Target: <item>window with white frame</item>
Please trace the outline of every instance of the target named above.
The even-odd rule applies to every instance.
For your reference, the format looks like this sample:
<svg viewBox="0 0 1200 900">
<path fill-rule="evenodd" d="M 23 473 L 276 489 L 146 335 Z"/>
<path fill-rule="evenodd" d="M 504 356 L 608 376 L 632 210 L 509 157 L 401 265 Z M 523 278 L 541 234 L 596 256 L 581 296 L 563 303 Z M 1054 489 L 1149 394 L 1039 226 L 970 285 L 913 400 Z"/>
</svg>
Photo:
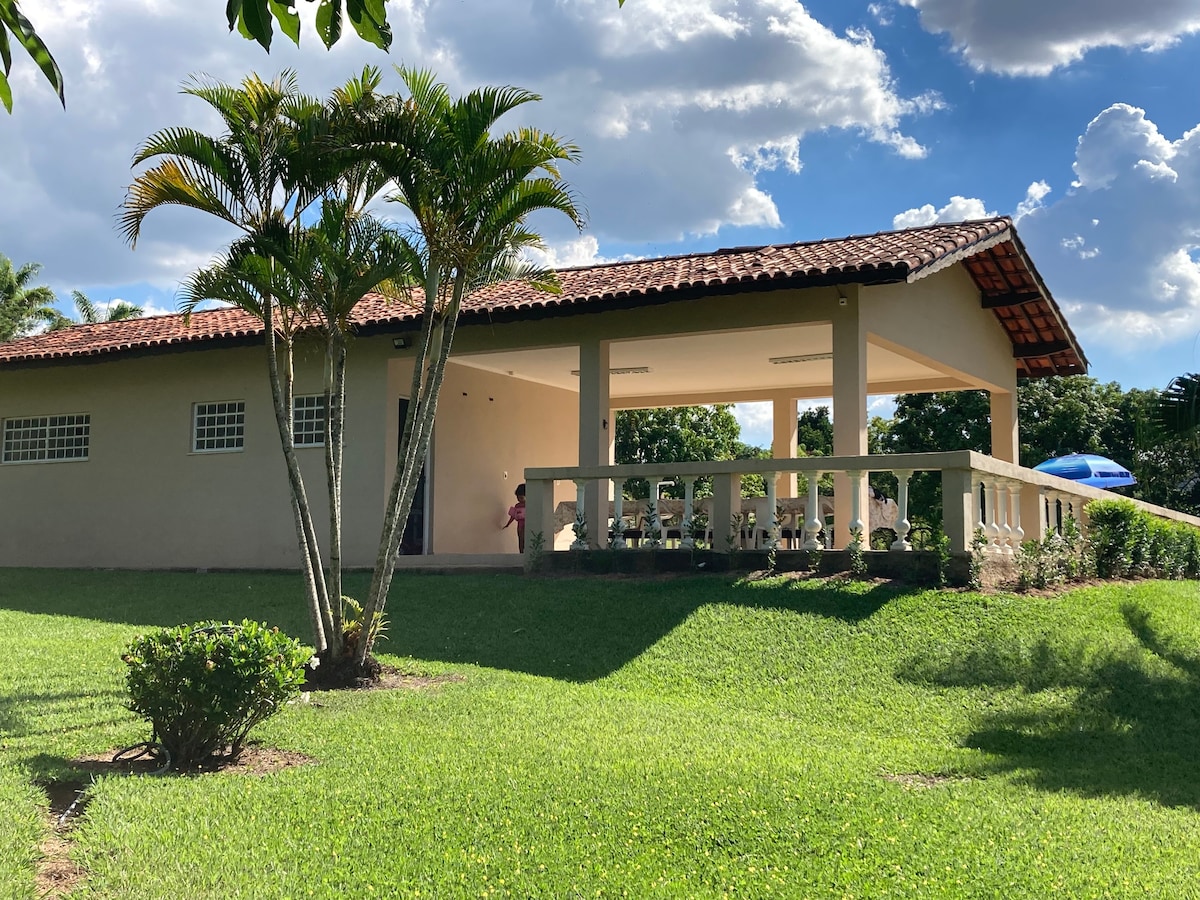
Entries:
<svg viewBox="0 0 1200 900">
<path fill-rule="evenodd" d="M 90 447 L 90 413 L 5 419 L 3 425 L 3 442 L 0 460 L 5 463 L 72 461 L 84 461 L 88 459 Z"/>
<path fill-rule="evenodd" d="M 233 401 L 207 402 L 194 404 L 193 451 L 198 453 L 239 451 L 244 448 L 245 421 L 245 401 Z"/>
<path fill-rule="evenodd" d="M 324 445 L 325 414 L 325 396 L 321 395 L 298 395 L 293 398 L 293 418 L 294 444 L 298 447 L 315 447 Z"/>
</svg>

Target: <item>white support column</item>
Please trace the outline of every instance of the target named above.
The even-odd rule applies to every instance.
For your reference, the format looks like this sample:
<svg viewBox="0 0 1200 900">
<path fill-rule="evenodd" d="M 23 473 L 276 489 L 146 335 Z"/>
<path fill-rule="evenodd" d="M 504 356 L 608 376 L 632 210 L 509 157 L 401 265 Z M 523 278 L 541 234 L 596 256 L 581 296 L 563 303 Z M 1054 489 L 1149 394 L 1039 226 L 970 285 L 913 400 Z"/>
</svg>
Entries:
<svg viewBox="0 0 1200 900">
<path fill-rule="evenodd" d="M 776 459 L 795 459 L 798 447 L 797 439 L 798 423 L 798 400 L 793 397 L 783 395 L 773 398 L 773 426 L 772 457 Z M 776 496 L 793 497 L 797 495 L 797 479 L 795 471 L 777 474 L 775 481 Z"/>
<path fill-rule="evenodd" d="M 911 470 L 896 470 L 894 474 L 898 481 L 898 519 L 895 524 L 895 530 L 897 538 L 891 545 L 890 549 L 896 551 L 911 551 L 912 547 L 911 543 L 906 540 L 911 527 L 911 523 L 908 517 L 909 511 L 909 482 L 913 473 Z"/>
<path fill-rule="evenodd" d="M 612 549 L 626 549 L 627 544 L 624 538 L 624 528 L 622 524 L 623 512 L 623 499 L 624 479 L 614 479 L 613 484 L 614 491 L 613 498 L 613 523 L 612 528 L 613 532 Z"/>
<path fill-rule="evenodd" d="M 832 316 L 833 336 L 833 447 L 835 456 L 861 456 L 867 454 L 867 331 L 859 309 L 859 288 L 855 284 L 838 287 L 838 300 Z M 850 540 L 850 522 L 863 520 L 861 490 L 856 506 L 851 497 L 850 479 L 845 474 L 835 473 L 834 486 L 835 520 L 835 546 L 845 547 Z"/>
<path fill-rule="evenodd" d="M 990 408 L 992 457 L 1015 464 L 1019 463 L 1019 433 L 1017 393 L 1014 386 L 1014 390 L 1003 392 L 994 390 L 990 392 L 989 403 Z"/>
<path fill-rule="evenodd" d="M 807 477 L 808 489 L 805 511 L 804 534 L 802 549 L 811 551 L 823 549 L 818 537 L 821 529 L 824 525 L 820 510 L 819 479 L 822 473 L 818 472 L 810 472 Z"/>
<path fill-rule="evenodd" d="M 610 342 L 593 338 L 579 345 L 579 466 L 607 466 L 611 461 L 612 428 L 610 402 Z M 594 480 L 587 484 L 586 508 L 597 511 L 607 510 L 607 480 Z M 597 548 L 604 546 L 600 527 L 590 527 L 588 537 L 588 545 Z M 598 522 L 600 517 L 593 516 Z"/>
<path fill-rule="evenodd" d="M 588 549 L 591 538 L 587 512 L 586 497 L 590 483 L 584 480 L 576 480 L 576 513 L 573 528 L 575 532 L 575 539 L 570 546 L 572 550 Z"/>
<path fill-rule="evenodd" d="M 682 516 L 680 526 L 681 535 L 680 548 L 689 550 L 695 547 L 694 533 L 695 529 L 694 520 L 694 481 L 691 477 L 685 476 L 684 481 L 685 496 Z"/>
</svg>

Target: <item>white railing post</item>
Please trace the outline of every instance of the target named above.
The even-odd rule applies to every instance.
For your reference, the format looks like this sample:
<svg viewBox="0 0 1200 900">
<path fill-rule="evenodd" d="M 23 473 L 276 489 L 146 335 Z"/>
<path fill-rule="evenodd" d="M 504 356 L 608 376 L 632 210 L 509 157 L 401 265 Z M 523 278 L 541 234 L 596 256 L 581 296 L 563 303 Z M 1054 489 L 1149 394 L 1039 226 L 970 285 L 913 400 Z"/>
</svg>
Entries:
<svg viewBox="0 0 1200 900">
<path fill-rule="evenodd" d="M 804 540 L 802 544 L 802 550 L 821 550 L 822 547 L 818 539 L 818 535 L 824 524 L 820 513 L 819 480 L 821 472 L 811 472 L 807 474 L 808 488 L 804 526 Z"/>
<path fill-rule="evenodd" d="M 680 526 L 681 535 L 680 548 L 689 550 L 695 548 L 694 531 L 694 480 L 688 476 L 684 477 L 684 488 L 685 494 Z"/>
<path fill-rule="evenodd" d="M 627 545 L 624 537 L 623 512 L 623 492 L 625 479 L 614 479 L 613 510 L 613 528 L 612 549 L 626 549 Z"/>
<path fill-rule="evenodd" d="M 911 551 L 912 547 L 911 543 L 907 541 L 907 536 L 911 528 L 911 523 L 908 518 L 909 508 L 909 481 L 913 473 L 909 470 L 896 470 L 894 474 L 898 482 L 898 519 L 895 524 L 897 538 L 891 545 L 890 549 L 896 551 Z"/>
<path fill-rule="evenodd" d="M 1019 552 L 1024 540 L 1025 533 L 1021 525 L 1021 493 L 1022 487 L 1020 482 L 1009 483 L 1008 492 L 1012 510 L 1011 536 L 1013 552 Z"/>
<path fill-rule="evenodd" d="M 575 539 L 571 545 L 571 549 L 580 550 L 588 549 L 587 519 L 585 503 L 586 480 L 574 480 L 577 489 L 575 522 L 573 528 L 575 535 Z"/>
<path fill-rule="evenodd" d="M 855 533 L 858 532 L 860 545 L 864 550 L 869 544 L 869 535 L 863 533 L 864 524 L 861 518 L 861 506 L 863 471 L 847 471 L 847 476 L 849 480 L 851 491 L 851 507 L 853 511 L 853 517 L 847 525 L 853 542 Z"/>
<path fill-rule="evenodd" d="M 766 544 L 768 550 L 777 549 L 780 539 L 780 526 L 777 505 L 776 473 L 766 473 L 764 477 L 766 489 L 766 504 L 769 520 L 766 524 L 767 539 Z M 762 527 L 764 523 L 755 523 L 756 530 Z"/>
<path fill-rule="evenodd" d="M 1001 543 L 1002 535 L 998 520 L 998 483 L 982 481 L 984 499 L 986 504 L 985 517 L 985 534 L 987 539 L 989 552 L 998 553 L 1003 553 Z"/>
<path fill-rule="evenodd" d="M 657 549 L 662 547 L 662 532 L 660 511 L 659 483 L 662 479 L 662 476 L 655 475 L 648 478 L 650 487 L 647 511 L 646 533 L 643 540 L 642 549 Z"/>
<path fill-rule="evenodd" d="M 974 528 L 975 532 L 981 532 L 986 536 L 985 506 L 986 504 L 986 487 L 978 476 L 972 475 L 972 483 L 973 505 L 977 508 L 978 514 L 975 521 Z"/>
<path fill-rule="evenodd" d="M 998 525 L 999 533 L 998 545 L 1001 553 L 1011 555 L 1013 551 L 1011 544 L 1012 530 L 1009 524 L 1009 497 L 1006 482 L 998 480 L 995 488 L 997 512 L 999 517 Z"/>
</svg>

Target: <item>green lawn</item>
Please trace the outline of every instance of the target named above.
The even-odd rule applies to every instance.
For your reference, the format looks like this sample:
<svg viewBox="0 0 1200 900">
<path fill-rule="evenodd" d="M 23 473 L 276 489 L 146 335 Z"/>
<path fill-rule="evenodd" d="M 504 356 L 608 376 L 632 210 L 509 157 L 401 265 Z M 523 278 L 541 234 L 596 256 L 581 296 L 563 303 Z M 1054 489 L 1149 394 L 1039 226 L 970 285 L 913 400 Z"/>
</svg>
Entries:
<svg viewBox="0 0 1200 900">
<path fill-rule="evenodd" d="M 750 584 L 712 576 L 671 580 L 526 579 L 516 576 L 397 576 L 384 660 L 413 671 L 466 677 L 433 689 L 330 694 L 288 709 L 257 732 L 264 744 L 305 752 L 318 763 L 267 775 L 100 779 L 74 839 L 75 858 L 90 873 L 78 896 L 147 898 L 426 897 L 1043 897 L 1200 897 L 1200 593 L 1195 582 L 1090 587 L 1054 599 L 775 580 Z M 123 708 L 121 647 L 142 628 L 210 617 L 257 617 L 304 636 L 297 577 L 287 575 L 94 573 L 1 570 L 0 633 L 9 635 L 0 682 L 0 897 L 32 897 L 41 781 L 63 775 L 69 758 L 143 740 L 147 730 Z M 347 592 L 365 593 L 365 581 L 353 578 Z"/>
</svg>

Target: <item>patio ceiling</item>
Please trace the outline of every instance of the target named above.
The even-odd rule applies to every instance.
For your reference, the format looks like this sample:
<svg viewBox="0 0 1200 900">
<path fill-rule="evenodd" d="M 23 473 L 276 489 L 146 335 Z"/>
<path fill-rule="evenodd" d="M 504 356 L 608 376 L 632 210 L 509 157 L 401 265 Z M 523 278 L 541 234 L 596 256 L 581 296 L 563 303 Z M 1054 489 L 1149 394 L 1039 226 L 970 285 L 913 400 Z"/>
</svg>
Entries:
<svg viewBox="0 0 1200 900">
<path fill-rule="evenodd" d="M 820 398 L 832 396 L 832 359 L 774 362 L 770 360 L 832 354 L 832 326 L 827 323 L 812 324 L 617 341 L 611 343 L 610 397 L 615 408 L 658 405 L 666 398 L 677 397 L 680 404 L 765 399 L 786 392 L 798 398 Z M 455 354 L 454 363 L 572 391 L 579 390 L 579 356 L 577 346 Z M 928 390 L 971 386 L 930 367 L 879 346 L 868 344 L 867 360 L 868 378 L 873 393 L 889 393 L 899 390 Z"/>
</svg>

